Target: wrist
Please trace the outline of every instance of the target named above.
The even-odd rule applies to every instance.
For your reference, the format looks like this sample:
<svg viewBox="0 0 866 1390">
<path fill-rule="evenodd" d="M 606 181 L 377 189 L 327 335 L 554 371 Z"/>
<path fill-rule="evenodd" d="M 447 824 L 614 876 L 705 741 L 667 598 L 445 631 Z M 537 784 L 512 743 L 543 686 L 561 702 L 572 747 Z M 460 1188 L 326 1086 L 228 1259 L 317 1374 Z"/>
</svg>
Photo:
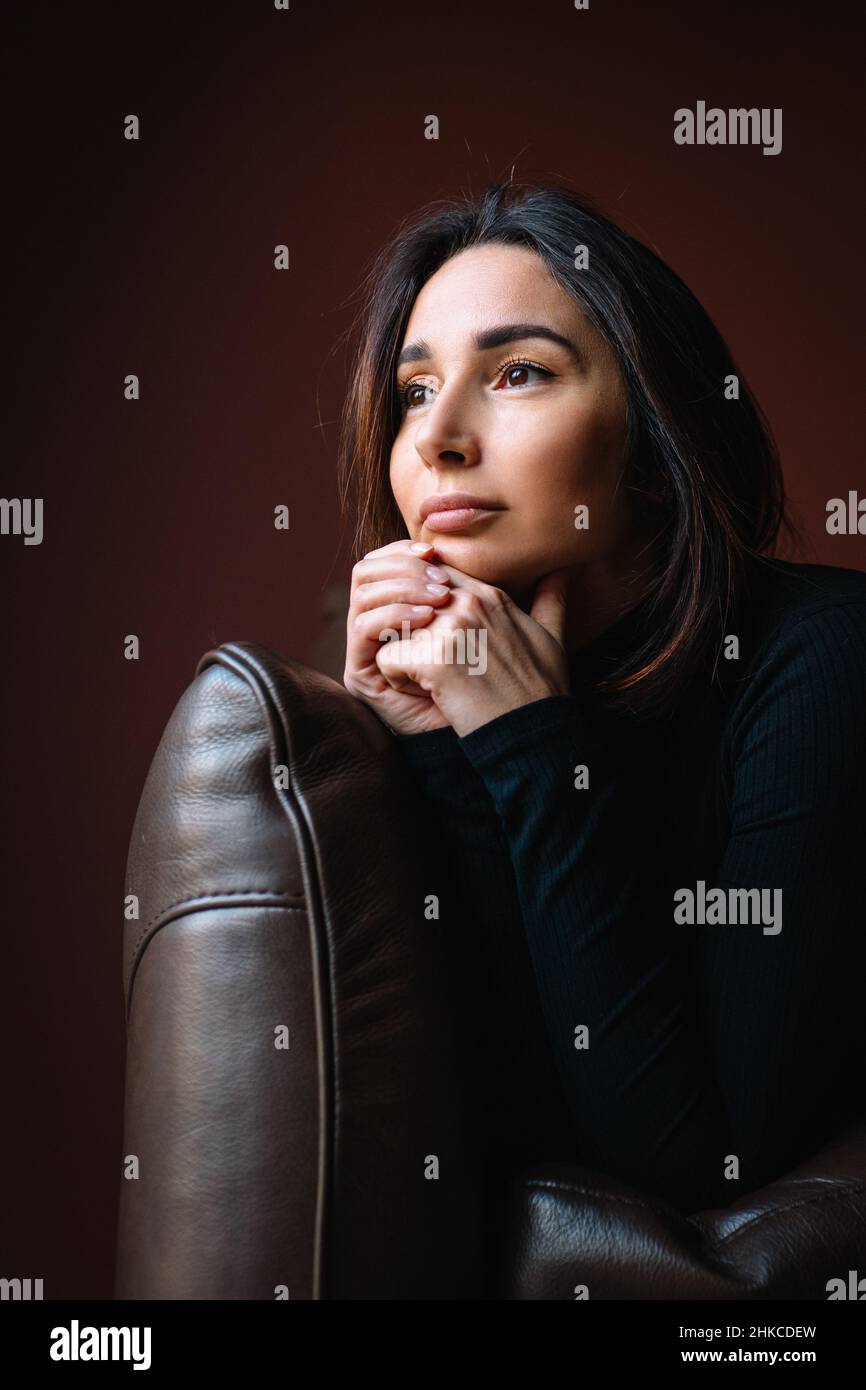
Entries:
<svg viewBox="0 0 866 1390">
<path fill-rule="evenodd" d="M 504 715 L 538 702 L 567 692 L 554 691 L 547 687 L 535 692 L 527 693 L 518 700 L 512 700 L 508 703 L 498 702 L 485 703 L 483 706 L 456 712 L 452 719 L 452 725 L 458 737 L 463 738 Z"/>
</svg>

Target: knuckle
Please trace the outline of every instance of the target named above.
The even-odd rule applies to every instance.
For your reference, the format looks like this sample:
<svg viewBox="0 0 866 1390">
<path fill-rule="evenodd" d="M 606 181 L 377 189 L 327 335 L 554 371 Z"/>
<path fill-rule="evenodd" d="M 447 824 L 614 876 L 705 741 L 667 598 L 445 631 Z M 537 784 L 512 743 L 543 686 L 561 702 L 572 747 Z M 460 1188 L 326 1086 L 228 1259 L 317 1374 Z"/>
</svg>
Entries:
<svg viewBox="0 0 866 1390">
<path fill-rule="evenodd" d="M 475 620 L 479 619 L 483 616 L 484 606 L 480 596 L 473 592 L 466 592 L 462 602 L 462 613 L 465 618 L 469 618 Z"/>
</svg>

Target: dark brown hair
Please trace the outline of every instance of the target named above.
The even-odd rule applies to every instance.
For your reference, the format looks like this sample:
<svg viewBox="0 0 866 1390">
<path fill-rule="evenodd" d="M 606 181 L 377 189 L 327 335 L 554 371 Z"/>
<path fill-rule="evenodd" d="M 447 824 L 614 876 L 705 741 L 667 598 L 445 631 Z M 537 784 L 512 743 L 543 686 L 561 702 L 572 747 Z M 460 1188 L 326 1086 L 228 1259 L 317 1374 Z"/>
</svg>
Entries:
<svg viewBox="0 0 866 1390">
<path fill-rule="evenodd" d="M 633 494 L 637 516 L 655 526 L 660 542 L 642 601 L 648 609 L 643 641 L 598 689 L 636 713 L 663 710 L 685 680 L 712 655 L 716 669 L 726 626 L 748 583 L 749 563 L 772 549 L 782 525 L 795 541 L 799 536 L 788 515 L 780 465 L 772 433 L 719 331 L 687 286 L 653 251 L 620 229 L 571 188 L 520 184 L 513 181 L 492 185 L 479 196 L 432 204 L 405 221 L 376 257 L 361 286 L 361 308 L 353 328 L 357 341 L 340 431 L 338 476 L 342 514 L 355 516 L 354 558 L 408 535 L 389 484 L 389 458 L 401 416 L 395 389 L 395 364 L 412 306 L 422 286 L 443 263 L 465 249 L 490 243 L 530 247 L 615 351 L 627 388 L 626 484 Z M 737 377 L 739 397 L 726 398 L 725 379 Z M 576 248 L 587 247 L 586 268 L 576 268 Z"/>
</svg>

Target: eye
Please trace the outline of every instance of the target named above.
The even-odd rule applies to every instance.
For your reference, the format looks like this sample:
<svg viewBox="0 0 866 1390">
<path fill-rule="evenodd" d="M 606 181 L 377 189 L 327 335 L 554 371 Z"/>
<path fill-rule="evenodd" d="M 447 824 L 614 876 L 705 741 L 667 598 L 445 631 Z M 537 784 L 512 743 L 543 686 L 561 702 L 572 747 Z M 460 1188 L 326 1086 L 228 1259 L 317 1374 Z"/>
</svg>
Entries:
<svg viewBox="0 0 866 1390">
<path fill-rule="evenodd" d="M 515 371 L 526 372 L 537 372 L 548 378 L 554 375 L 549 370 L 537 364 L 518 358 L 505 363 L 500 369 L 500 374 L 508 381 Z M 531 383 L 510 381 L 510 385 L 520 387 Z"/>
<path fill-rule="evenodd" d="M 549 378 L 555 375 L 549 369 L 521 358 L 512 358 L 497 369 L 497 380 L 503 380 L 515 389 L 520 389 L 533 383 L 510 380 L 515 372 L 535 372 Z M 398 399 L 404 410 L 410 410 L 423 403 L 423 400 L 416 398 L 413 393 L 429 389 L 427 384 L 421 381 L 411 381 L 402 386 L 397 384 L 396 390 Z"/>
<path fill-rule="evenodd" d="M 410 382 L 403 386 L 397 386 L 397 396 L 404 409 L 409 410 L 422 402 L 414 398 L 412 393 L 419 391 L 423 392 L 428 389 L 424 383 L 416 382 Z"/>
</svg>

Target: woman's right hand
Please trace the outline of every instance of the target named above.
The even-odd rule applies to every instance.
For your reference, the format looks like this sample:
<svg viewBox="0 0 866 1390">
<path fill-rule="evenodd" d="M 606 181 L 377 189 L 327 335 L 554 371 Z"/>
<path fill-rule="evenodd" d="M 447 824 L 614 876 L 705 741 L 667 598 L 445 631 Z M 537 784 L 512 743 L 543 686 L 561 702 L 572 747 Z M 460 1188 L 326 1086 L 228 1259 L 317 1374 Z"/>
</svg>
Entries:
<svg viewBox="0 0 866 1390">
<path fill-rule="evenodd" d="M 343 682 L 346 689 L 364 702 L 398 734 L 406 735 L 424 732 L 448 726 L 448 722 L 429 695 L 419 687 L 398 691 L 388 684 L 377 665 L 376 656 L 381 644 L 380 634 L 390 628 L 402 632 L 403 621 L 412 629 L 427 626 L 435 611 L 451 600 L 447 570 L 441 569 L 438 579 L 427 571 L 436 567 L 435 547 L 431 544 L 419 551 L 410 549 L 415 542 L 403 539 L 367 553 L 353 568 L 347 627 L 346 661 Z M 435 594 L 427 587 L 437 583 L 445 592 Z M 430 605 L 426 612 L 412 611 L 416 605 Z"/>
</svg>

